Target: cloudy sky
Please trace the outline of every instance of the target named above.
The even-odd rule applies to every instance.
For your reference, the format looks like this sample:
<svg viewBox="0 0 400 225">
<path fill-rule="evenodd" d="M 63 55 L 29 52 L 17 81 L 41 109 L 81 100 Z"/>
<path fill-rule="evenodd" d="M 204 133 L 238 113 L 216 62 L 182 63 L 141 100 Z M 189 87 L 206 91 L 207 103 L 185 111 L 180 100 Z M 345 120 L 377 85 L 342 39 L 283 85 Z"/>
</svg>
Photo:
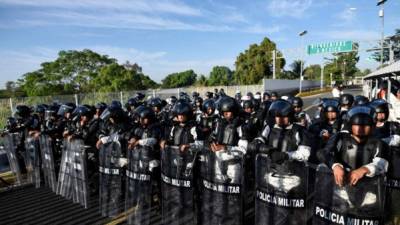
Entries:
<svg viewBox="0 0 400 225">
<path fill-rule="evenodd" d="M 169 73 L 193 68 L 198 73 L 208 75 L 213 65 L 225 65 L 233 68 L 236 56 L 253 43 L 258 43 L 266 36 L 276 42 L 289 61 L 301 57 L 301 41 L 297 33 L 303 30 L 308 30 L 308 34 L 304 36 L 304 44 L 319 43 L 328 41 L 345 40 L 359 41 L 366 44 L 360 48 L 370 48 L 380 38 L 381 24 L 375 0 L 203 0 L 199 1 L 189 0 L 115 0 L 111 1 L 101 0 L 0 0 L 0 87 L 8 80 L 17 80 L 25 73 L 39 68 L 42 62 L 54 60 L 60 50 L 79 50 L 88 48 L 117 59 L 121 63 L 127 60 L 138 63 L 152 79 L 159 81 Z M 385 6 L 385 35 L 393 34 L 395 28 L 400 28 L 400 0 L 388 0 Z M 361 53 L 360 68 L 376 68 L 376 63 L 369 61 L 367 53 Z M 322 63 L 323 55 L 306 57 L 307 63 Z"/>
</svg>

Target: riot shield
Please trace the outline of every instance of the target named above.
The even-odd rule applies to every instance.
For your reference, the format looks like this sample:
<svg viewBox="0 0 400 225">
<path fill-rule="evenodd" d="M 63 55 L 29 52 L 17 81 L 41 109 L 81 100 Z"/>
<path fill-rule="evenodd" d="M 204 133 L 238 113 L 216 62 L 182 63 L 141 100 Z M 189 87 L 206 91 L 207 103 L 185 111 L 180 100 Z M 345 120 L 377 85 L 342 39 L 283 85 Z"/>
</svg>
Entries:
<svg viewBox="0 0 400 225">
<path fill-rule="evenodd" d="M 56 193 L 66 198 L 67 199 L 72 199 L 73 197 L 73 193 L 72 184 L 74 176 L 73 173 L 73 165 L 72 167 L 73 159 L 73 152 L 71 152 L 71 144 L 68 140 L 64 139 L 62 147 L 62 154 L 59 172 L 57 186 L 57 191 Z"/>
<path fill-rule="evenodd" d="M 155 166 L 154 161 L 154 148 L 147 146 L 137 146 L 132 150 L 128 150 L 128 165 L 126 173 L 126 195 L 125 208 L 127 212 L 128 219 L 128 224 L 146 225 L 150 225 L 150 217 L 152 194 L 152 172 Z"/>
<path fill-rule="evenodd" d="M 306 200 L 308 188 L 308 168 L 303 162 L 291 161 L 286 161 L 281 164 L 272 163 L 269 157 L 265 154 L 259 153 L 256 157 L 256 190 L 255 213 L 255 224 L 284 225 L 306 225 L 307 217 L 307 204 Z"/>
<path fill-rule="evenodd" d="M 45 185 L 49 187 L 55 192 L 57 187 L 56 174 L 54 165 L 53 144 L 54 144 L 50 136 L 48 135 L 40 135 L 39 140 L 42 159 L 42 166 L 45 184 Z"/>
<path fill-rule="evenodd" d="M 72 180 L 73 192 L 73 199 L 74 203 L 78 203 L 88 209 L 89 203 L 88 180 L 86 160 L 86 152 L 84 143 L 82 139 L 73 139 L 70 144 L 70 153 L 71 151 L 73 181 Z"/>
<path fill-rule="evenodd" d="M 121 212 L 121 208 L 120 208 L 122 193 L 121 187 L 122 179 L 122 169 L 119 164 L 119 161 L 122 156 L 121 146 L 118 141 L 114 141 L 102 145 L 99 154 L 99 170 L 100 174 L 99 185 L 99 195 L 100 211 L 103 216 L 114 216 Z"/>
<path fill-rule="evenodd" d="M 383 225 L 384 209 L 384 198 L 385 194 L 384 180 L 384 176 L 377 176 L 372 178 L 366 177 L 363 178 L 354 186 L 347 184 L 342 188 L 335 184 L 334 178 L 331 169 L 321 164 L 317 169 L 316 175 L 314 204 L 313 215 L 313 225 L 320 225 L 353 224 L 361 225 L 366 224 Z"/>
<path fill-rule="evenodd" d="M 41 163 L 40 150 L 40 146 L 38 141 L 31 137 L 27 137 L 25 141 L 25 162 L 27 173 L 27 179 L 28 183 L 34 183 L 37 189 L 38 188 L 40 187 L 41 177 L 40 178 L 41 172 Z"/>
<path fill-rule="evenodd" d="M 204 149 L 199 157 L 200 167 L 200 177 L 199 186 L 200 196 L 198 218 L 199 224 L 203 224 L 238 225 L 243 223 L 243 207 L 244 181 L 243 175 L 244 161 L 243 153 L 238 151 L 225 151 L 213 152 L 208 149 Z"/>
<path fill-rule="evenodd" d="M 185 152 L 181 152 L 178 146 L 166 146 L 164 150 L 161 153 L 161 181 L 162 203 L 162 216 L 163 224 L 183 225 L 184 224 L 196 224 L 194 193 L 194 182 L 193 169 L 197 153 L 196 149 L 189 149 Z"/>
<path fill-rule="evenodd" d="M 387 175 L 386 188 L 386 200 L 385 198 L 386 204 L 385 210 L 386 214 L 386 222 L 392 222 L 393 224 L 397 224 L 393 220 L 400 218 L 400 161 L 400 148 L 391 146 L 390 149 L 389 158 L 388 156 L 389 166 Z"/>
<path fill-rule="evenodd" d="M 4 148 L 6 152 L 9 162 L 10 168 L 16 178 L 16 184 L 19 185 L 22 183 L 21 169 L 19 165 L 17 153 L 16 151 L 18 143 L 20 142 L 20 134 L 18 133 L 6 133 L 3 139 L 4 141 Z"/>
</svg>

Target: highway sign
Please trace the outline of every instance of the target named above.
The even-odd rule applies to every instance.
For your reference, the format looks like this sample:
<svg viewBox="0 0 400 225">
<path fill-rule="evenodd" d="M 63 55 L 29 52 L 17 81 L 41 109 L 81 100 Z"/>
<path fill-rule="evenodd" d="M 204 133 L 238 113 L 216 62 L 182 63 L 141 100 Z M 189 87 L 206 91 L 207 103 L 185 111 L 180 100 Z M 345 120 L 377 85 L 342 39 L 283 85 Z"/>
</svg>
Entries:
<svg viewBox="0 0 400 225">
<path fill-rule="evenodd" d="M 331 42 L 318 44 L 312 44 L 307 46 L 307 52 L 309 55 L 323 53 L 333 53 L 344 52 L 348 52 L 353 50 L 353 42 L 351 41 L 339 41 L 335 42 Z"/>
</svg>

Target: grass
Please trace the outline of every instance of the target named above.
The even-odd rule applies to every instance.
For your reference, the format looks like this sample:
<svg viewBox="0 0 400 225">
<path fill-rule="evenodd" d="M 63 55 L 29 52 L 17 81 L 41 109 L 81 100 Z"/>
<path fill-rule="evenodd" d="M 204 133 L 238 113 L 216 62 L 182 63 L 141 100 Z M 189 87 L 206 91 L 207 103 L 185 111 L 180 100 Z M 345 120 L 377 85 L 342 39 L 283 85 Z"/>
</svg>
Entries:
<svg viewBox="0 0 400 225">
<path fill-rule="evenodd" d="M 304 97 L 320 94 L 330 92 L 332 91 L 332 88 L 328 87 L 324 87 L 326 88 L 320 89 L 320 88 L 307 91 L 300 93 L 299 93 L 295 96 L 300 97 Z"/>
</svg>

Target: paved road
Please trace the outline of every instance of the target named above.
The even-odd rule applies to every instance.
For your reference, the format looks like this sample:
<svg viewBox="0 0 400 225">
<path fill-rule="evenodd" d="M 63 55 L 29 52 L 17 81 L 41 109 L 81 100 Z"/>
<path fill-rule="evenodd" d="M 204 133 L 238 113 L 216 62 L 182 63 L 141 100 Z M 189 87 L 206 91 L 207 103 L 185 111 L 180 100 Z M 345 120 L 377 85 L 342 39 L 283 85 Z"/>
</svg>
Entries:
<svg viewBox="0 0 400 225">
<path fill-rule="evenodd" d="M 311 117 L 315 114 L 316 106 L 315 104 L 317 99 L 322 98 L 328 98 L 332 97 L 331 91 L 327 93 L 325 93 L 313 96 L 305 97 L 303 99 L 304 104 L 304 108 L 303 108 Z M 362 90 L 360 89 L 346 89 L 345 88 L 344 93 L 348 93 L 354 95 L 354 96 L 362 94 Z"/>
</svg>

